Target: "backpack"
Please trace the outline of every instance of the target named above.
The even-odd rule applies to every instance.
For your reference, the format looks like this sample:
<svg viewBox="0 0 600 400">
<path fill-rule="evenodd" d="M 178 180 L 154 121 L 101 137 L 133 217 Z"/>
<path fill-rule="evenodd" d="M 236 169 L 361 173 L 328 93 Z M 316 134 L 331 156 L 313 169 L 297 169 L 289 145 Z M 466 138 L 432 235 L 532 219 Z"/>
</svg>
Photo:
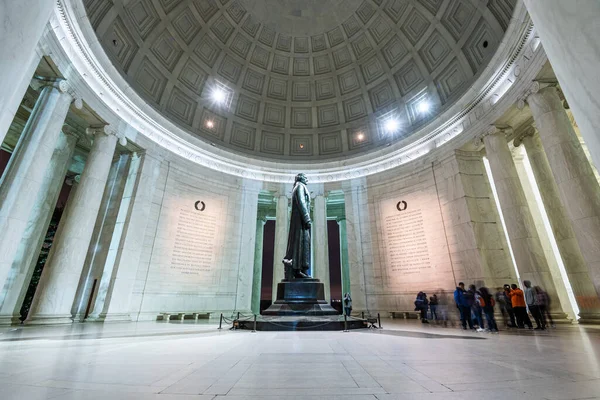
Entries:
<svg viewBox="0 0 600 400">
<path fill-rule="evenodd" d="M 479 303 L 481 307 L 486 307 L 486 303 L 483 296 L 479 296 Z M 495 306 L 495 301 L 494 299 L 490 294 L 489 298 L 490 306 L 493 307 Z"/>
</svg>

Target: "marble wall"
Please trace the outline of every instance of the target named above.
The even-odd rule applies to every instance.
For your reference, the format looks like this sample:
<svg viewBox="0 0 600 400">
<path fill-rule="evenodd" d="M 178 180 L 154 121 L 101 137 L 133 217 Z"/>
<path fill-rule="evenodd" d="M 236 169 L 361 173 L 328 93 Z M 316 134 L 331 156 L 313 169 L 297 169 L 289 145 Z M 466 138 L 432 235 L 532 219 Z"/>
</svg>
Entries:
<svg viewBox="0 0 600 400">
<path fill-rule="evenodd" d="M 376 312 L 411 311 L 414 307 L 413 302 L 418 291 L 423 290 L 429 295 L 436 293 L 448 304 L 452 304 L 452 294 L 457 282 L 484 284 L 490 287 L 509 282 L 515 282 L 515 273 L 504 234 L 480 153 L 458 151 L 436 164 L 420 163 L 410 170 L 387 172 L 342 183 L 346 196 L 351 289 L 357 310 Z"/>
<path fill-rule="evenodd" d="M 259 184 L 249 181 L 225 176 L 215 177 L 206 171 L 190 171 L 185 164 L 166 161 L 161 164 L 145 233 L 142 253 L 133 289 L 130 313 L 134 319 L 156 319 L 158 313 L 179 311 L 194 312 L 206 312 L 249 311 L 251 298 L 254 243 Z"/>
<path fill-rule="evenodd" d="M 435 292 L 449 304 L 457 281 L 492 285 L 514 281 L 514 270 L 484 168 L 481 154 L 457 151 L 438 164 L 420 163 L 409 171 L 391 171 L 319 187 L 326 197 L 330 191 L 344 194 L 351 292 L 354 300 L 354 310 L 384 313 L 412 310 L 416 293 L 422 289 L 430 295 Z M 260 182 L 240 179 L 189 166 L 180 159 L 161 162 L 149 211 L 139 264 L 131 297 L 130 314 L 134 320 L 155 319 L 160 312 L 174 311 L 228 313 L 233 311 L 250 312 L 259 191 L 270 186 Z"/>
</svg>

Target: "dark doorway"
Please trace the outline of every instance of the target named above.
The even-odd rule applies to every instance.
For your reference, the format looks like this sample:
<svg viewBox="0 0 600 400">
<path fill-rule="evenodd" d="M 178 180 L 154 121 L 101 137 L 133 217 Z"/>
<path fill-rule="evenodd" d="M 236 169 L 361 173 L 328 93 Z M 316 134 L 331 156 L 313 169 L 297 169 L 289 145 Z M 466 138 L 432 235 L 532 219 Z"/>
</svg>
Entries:
<svg viewBox="0 0 600 400">
<path fill-rule="evenodd" d="M 260 312 L 269 307 L 275 299 L 272 299 L 273 271 L 274 256 L 275 234 L 276 220 L 267 220 L 264 227 L 263 240 L 262 271 L 260 306 Z"/>
<path fill-rule="evenodd" d="M 331 303 L 332 307 L 342 313 L 342 291 L 340 245 L 340 234 L 338 222 L 334 220 L 327 220 L 328 243 L 329 263 L 330 281 Z"/>
</svg>

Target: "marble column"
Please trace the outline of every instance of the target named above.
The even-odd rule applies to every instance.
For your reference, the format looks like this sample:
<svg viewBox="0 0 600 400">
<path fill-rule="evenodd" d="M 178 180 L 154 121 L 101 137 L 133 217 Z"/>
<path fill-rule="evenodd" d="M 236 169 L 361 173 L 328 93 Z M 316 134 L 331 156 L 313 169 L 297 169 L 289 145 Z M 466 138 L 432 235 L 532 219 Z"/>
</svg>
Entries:
<svg viewBox="0 0 600 400">
<path fill-rule="evenodd" d="M 93 311 L 87 320 L 102 321 L 131 321 L 130 306 L 132 293 L 141 257 L 146 229 L 148 225 L 152 201 L 160 171 L 161 160 L 147 153 L 135 156 L 130 168 L 125 190 L 125 194 L 122 199 L 117 220 L 117 234 L 111 242 L 111 246 L 100 284 Z"/>
<path fill-rule="evenodd" d="M 526 8 L 534 23 L 535 27 L 548 58 L 565 94 L 567 100 L 580 128 L 583 137 L 589 147 L 592 158 L 596 166 L 600 166 L 600 136 L 597 131 L 600 126 L 600 103 L 597 98 L 600 91 L 600 81 L 598 77 L 598 67 L 600 63 L 600 49 L 597 43 L 600 36 L 600 2 L 593 0 L 578 0 L 576 7 L 572 1 L 556 0 L 524 0 Z"/>
<path fill-rule="evenodd" d="M 533 285 L 538 285 L 545 289 L 553 300 L 552 307 L 552 313 L 562 313 L 562 308 L 558 298 L 557 293 L 540 241 L 524 191 L 521 185 L 513 158 L 506 139 L 505 132 L 494 127 L 483 137 L 486 153 L 490 166 L 505 224 L 518 271 L 522 280 L 530 280 Z"/>
<path fill-rule="evenodd" d="M 65 126 L 59 138 L 47 170 L 34 207 L 28 221 L 26 229 L 20 243 L 4 288 L 0 293 L 0 325 L 4 324 L 19 323 L 20 310 L 28 288 L 40 251 L 43 242 L 64 182 L 66 173 L 71 162 L 78 136 L 73 130 Z"/>
<path fill-rule="evenodd" d="M 256 237 L 256 219 L 258 214 L 259 200 L 259 194 L 262 187 L 262 182 L 249 179 L 243 179 L 242 194 L 240 198 L 241 207 L 239 233 L 239 250 L 237 261 L 238 272 L 237 277 L 235 306 L 234 311 L 238 311 L 242 313 L 251 313 L 254 267 L 253 263 Z"/>
<path fill-rule="evenodd" d="M 561 195 L 553 175 L 551 166 L 544 150 L 539 135 L 532 126 L 521 138 L 515 140 L 516 144 L 523 143 L 530 161 L 533 173 L 537 183 L 546 213 L 570 283 L 579 309 L 579 315 L 582 321 L 597 321 L 600 316 L 600 305 L 597 300 L 598 296 L 590 275 L 587 264 L 583 256 L 569 217 L 561 199 Z"/>
<path fill-rule="evenodd" d="M 328 241 L 326 198 L 324 195 L 319 194 L 314 198 L 312 232 L 313 262 L 312 267 L 313 271 L 312 276 L 318 279 L 324 284 L 326 301 L 330 303 L 330 277 L 329 264 Z"/>
<path fill-rule="evenodd" d="M 282 261 L 285 256 L 286 251 L 289 227 L 289 201 L 288 197 L 284 195 L 280 195 L 277 199 L 276 210 L 275 244 L 274 245 L 273 276 L 272 301 L 275 302 L 277 295 L 277 284 L 284 279 L 284 267 Z"/>
<path fill-rule="evenodd" d="M 254 269 L 252 291 L 252 296 L 251 307 L 253 314 L 260 314 L 261 287 L 262 281 L 263 243 L 264 245 L 264 230 L 266 219 L 263 215 L 259 215 L 256 222 L 256 236 L 254 256 Z"/>
<path fill-rule="evenodd" d="M 110 250 L 118 246 L 122 232 L 122 224 L 117 224 L 118 217 L 124 218 L 122 213 L 126 213 L 126 205 L 122 204 L 125 194 L 126 186 L 130 173 L 134 172 L 133 180 L 135 180 L 136 168 L 139 164 L 139 157 L 135 163 L 136 157 L 127 151 L 114 157 L 102 198 L 87 253 L 71 313 L 74 317 L 74 320 L 83 322 L 90 300 L 94 300 L 93 306 L 101 294 L 101 283 L 105 279 L 106 275 L 110 276 L 110 271 L 113 266 L 114 258 Z M 94 308 L 90 306 L 90 313 L 94 313 Z"/>
<path fill-rule="evenodd" d="M 56 2 L 48 0 L 41 1 L 37 0 L 0 0 L 0 55 L 0 72 L 3 78 L 0 82 L 0 143 L 3 141 L 17 111 L 41 58 L 36 47 L 45 29 Z"/>
<path fill-rule="evenodd" d="M 346 292 L 351 294 L 350 272 L 349 261 L 348 243 L 347 236 L 347 225 L 345 216 L 338 219 L 340 247 L 341 278 L 342 280 L 342 299 Z"/>
<path fill-rule="evenodd" d="M 64 223 L 57 232 L 46 266 L 43 271 L 27 322 L 33 324 L 56 323 L 68 323 L 72 321 L 71 311 L 89 245 L 113 158 L 118 137 L 106 127 L 95 129 L 88 129 L 89 134 L 94 134 L 94 142 L 72 202 L 63 214 Z"/>
<path fill-rule="evenodd" d="M 573 266 L 580 277 L 571 283 L 577 287 L 579 280 L 585 279 L 585 273 L 589 274 L 596 289 L 595 294 L 587 288 L 582 294 L 578 302 L 584 303 L 593 310 L 598 310 L 600 306 L 597 294 L 600 293 L 600 189 L 592 168 L 588 161 L 566 112 L 559 97 L 555 87 L 548 87 L 533 91 L 526 99 L 530 108 L 540 136 L 541 144 L 548 159 L 549 166 L 557 186 L 557 192 L 564 206 L 564 210 L 572 228 L 580 250 L 586 265 Z M 588 320 L 593 316 L 587 315 Z"/>
<path fill-rule="evenodd" d="M 18 244 L 26 231 L 30 216 L 44 183 L 44 178 L 53 154 L 64 122 L 71 104 L 74 100 L 73 92 L 65 80 L 56 81 L 35 81 L 34 85 L 41 87 L 41 93 L 22 133 L 0 183 L 0 245 L 0 288 L 4 286 L 18 250 Z M 81 107 L 81 99 L 76 104 Z"/>
<path fill-rule="evenodd" d="M 569 297 L 561 269 L 563 259 L 558 248 L 554 235 L 550 227 L 545 224 L 544 219 L 545 209 L 543 201 L 539 202 L 536 192 L 541 196 L 541 186 L 547 184 L 547 182 L 540 184 L 535 179 L 535 174 L 531 180 L 529 172 L 533 173 L 533 168 L 530 155 L 525 151 L 524 146 L 517 146 L 519 141 L 516 137 L 512 144 L 516 147 L 512 148 L 513 158 L 532 216 L 545 256 L 554 284 L 556 288 L 558 297 L 568 315 L 572 320 L 576 319 Z M 556 248 L 552 245 L 556 243 Z M 528 167 L 529 164 L 531 171 Z"/>
<path fill-rule="evenodd" d="M 371 237 L 368 200 L 366 185 L 366 178 L 364 177 L 343 182 L 344 198 L 346 222 L 346 232 L 348 248 L 348 259 L 350 278 L 350 291 L 352 295 L 353 303 L 354 312 L 369 311 L 366 284 L 367 279 L 365 268 L 371 267 L 373 262 L 370 246 L 372 242 Z"/>
</svg>

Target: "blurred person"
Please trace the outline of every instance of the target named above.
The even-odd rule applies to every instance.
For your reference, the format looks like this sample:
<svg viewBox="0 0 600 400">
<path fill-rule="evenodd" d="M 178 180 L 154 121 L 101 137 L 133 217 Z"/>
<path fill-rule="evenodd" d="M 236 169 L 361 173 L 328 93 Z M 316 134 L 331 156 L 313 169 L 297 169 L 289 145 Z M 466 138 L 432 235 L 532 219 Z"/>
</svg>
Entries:
<svg viewBox="0 0 600 400">
<path fill-rule="evenodd" d="M 527 306 L 536 323 L 535 330 L 545 330 L 545 319 L 542 315 L 538 306 L 536 294 L 529 280 L 524 280 L 523 283 L 525 287 L 524 295 Z"/>
<path fill-rule="evenodd" d="M 498 328 L 495 320 L 494 313 L 495 299 L 486 287 L 481 287 L 479 290 L 480 296 L 479 298 L 481 307 L 486 317 L 487 322 L 488 330 L 493 333 L 498 333 Z"/>
<path fill-rule="evenodd" d="M 454 292 L 454 298 L 455 302 L 460 314 L 460 318 L 462 329 L 467 329 L 467 321 L 468 323 L 469 329 L 474 329 L 471 317 L 471 305 L 467 297 L 463 282 L 460 282 L 456 288 Z"/>
<path fill-rule="evenodd" d="M 438 320 L 437 311 L 438 306 L 439 302 L 438 299 L 437 294 L 435 294 L 429 298 L 429 306 L 431 314 L 432 319 L 434 320 Z"/>
<path fill-rule="evenodd" d="M 530 319 L 527 313 L 527 308 L 525 300 L 523 291 L 515 284 L 511 284 L 511 288 L 507 290 L 507 294 L 511 300 L 511 302 L 516 319 L 517 325 L 520 328 L 524 328 L 526 324 L 529 329 L 534 329 Z"/>
<path fill-rule="evenodd" d="M 498 304 L 503 317 L 503 322 L 506 327 L 518 327 L 515 321 L 515 317 L 511 301 L 506 292 L 510 290 L 510 285 L 505 284 L 503 288 L 498 287 L 495 296 L 496 304 Z"/>
<path fill-rule="evenodd" d="M 480 303 L 480 299 L 481 295 L 479 291 L 477 290 L 475 285 L 470 285 L 468 292 L 472 295 L 474 300 L 472 304 L 472 312 L 474 316 L 478 326 L 477 331 L 479 332 L 483 332 L 485 328 L 483 320 L 482 309 Z"/>
<path fill-rule="evenodd" d="M 349 293 L 344 294 L 343 305 L 345 311 L 345 315 L 348 317 L 352 316 L 351 315 L 352 309 L 352 301 L 351 297 Z"/>
<path fill-rule="evenodd" d="M 428 323 L 427 316 L 428 305 L 428 301 L 426 293 L 420 291 L 417 295 L 415 302 L 414 301 L 415 307 L 415 311 L 420 311 L 420 316 L 422 324 L 423 323 Z"/>
<path fill-rule="evenodd" d="M 549 310 L 550 308 L 550 298 L 547 292 L 545 292 L 540 286 L 535 286 L 534 289 L 536 296 L 537 304 L 541 315 L 545 320 L 546 316 L 552 328 L 556 327 L 555 326 L 553 319 Z"/>
</svg>

